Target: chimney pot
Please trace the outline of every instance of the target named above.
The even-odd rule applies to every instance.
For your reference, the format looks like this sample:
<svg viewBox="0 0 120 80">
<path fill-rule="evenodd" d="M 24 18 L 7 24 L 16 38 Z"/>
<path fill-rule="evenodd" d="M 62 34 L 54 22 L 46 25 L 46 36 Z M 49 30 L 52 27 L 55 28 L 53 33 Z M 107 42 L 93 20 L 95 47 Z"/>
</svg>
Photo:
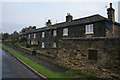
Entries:
<svg viewBox="0 0 120 80">
<path fill-rule="evenodd" d="M 67 13 L 67 16 L 71 15 L 69 14 L 71 13 Z"/>
<path fill-rule="evenodd" d="M 110 8 L 112 8 L 112 3 L 110 3 Z"/>
</svg>

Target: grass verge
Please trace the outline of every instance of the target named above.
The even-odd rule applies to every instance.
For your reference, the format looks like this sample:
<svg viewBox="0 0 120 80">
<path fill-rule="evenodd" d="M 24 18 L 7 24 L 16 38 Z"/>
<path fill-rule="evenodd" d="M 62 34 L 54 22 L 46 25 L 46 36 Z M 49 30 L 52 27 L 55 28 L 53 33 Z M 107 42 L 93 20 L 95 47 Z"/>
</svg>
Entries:
<svg viewBox="0 0 120 80">
<path fill-rule="evenodd" d="M 69 69 L 69 71 L 65 72 L 54 72 L 50 70 L 49 70 L 46 68 L 40 65 L 28 58 L 19 54 L 19 53 L 13 50 L 12 50 L 6 46 L 1 44 L 0 45 L 1 46 L 8 51 L 13 54 L 13 55 L 17 57 L 30 66 L 40 73 L 48 78 L 56 79 L 57 78 L 65 78 L 65 80 L 68 78 L 72 77 L 73 76 L 77 75 L 81 78 L 91 78 L 92 80 L 96 80 L 96 78 L 90 75 L 85 74 L 75 70 Z M 70 80 L 69 78 L 68 80 Z"/>
</svg>

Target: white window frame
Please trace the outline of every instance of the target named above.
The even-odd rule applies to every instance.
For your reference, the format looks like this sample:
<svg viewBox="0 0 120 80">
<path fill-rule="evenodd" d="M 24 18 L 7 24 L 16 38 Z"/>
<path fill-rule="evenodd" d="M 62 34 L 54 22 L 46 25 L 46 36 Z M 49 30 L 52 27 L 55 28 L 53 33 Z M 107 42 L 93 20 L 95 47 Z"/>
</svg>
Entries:
<svg viewBox="0 0 120 80">
<path fill-rule="evenodd" d="M 28 35 L 30 39 L 31 35 L 31 34 Z"/>
<path fill-rule="evenodd" d="M 42 32 L 42 38 L 45 37 L 45 32 Z"/>
<path fill-rule="evenodd" d="M 33 38 L 36 38 L 36 33 L 34 33 L 33 36 Z"/>
<path fill-rule="evenodd" d="M 45 45 L 43 41 L 42 44 L 42 48 L 45 48 Z"/>
<path fill-rule="evenodd" d="M 93 24 L 88 24 L 90 25 L 86 25 L 85 28 L 85 34 L 93 34 L 94 32 Z"/>
<path fill-rule="evenodd" d="M 57 35 L 57 31 L 55 30 L 53 30 L 53 36 L 56 36 Z"/>
<path fill-rule="evenodd" d="M 56 48 L 57 47 L 56 42 L 53 42 L 53 48 Z"/>
<path fill-rule="evenodd" d="M 68 36 L 68 28 L 64 28 L 63 31 L 63 36 Z"/>
</svg>

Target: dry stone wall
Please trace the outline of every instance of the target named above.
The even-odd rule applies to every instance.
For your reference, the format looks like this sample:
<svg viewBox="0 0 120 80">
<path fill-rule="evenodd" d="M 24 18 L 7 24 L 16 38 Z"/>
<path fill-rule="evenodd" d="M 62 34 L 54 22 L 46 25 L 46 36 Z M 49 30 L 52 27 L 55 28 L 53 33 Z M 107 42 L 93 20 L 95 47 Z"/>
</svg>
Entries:
<svg viewBox="0 0 120 80">
<path fill-rule="evenodd" d="M 66 39 L 60 40 L 59 44 L 59 48 L 60 48 L 58 52 L 58 61 L 59 63 L 64 65 L 64 66 L 78 70 L 82 72 L 90 72 L 90 73 L 95 75 L 99 77 L 105 78 L 108 77 L 108 78 L 111 77 L 115 77 L 120 78 L 120 66 L 119 68 L 120 64 L 120 39 L 118 38 L 111 38 L 113 39 L 109 38 L 110 39 L 105 38 L 101 40 L 97 39 L 99 40 L 92 39 L 92 40 L 87 39 L 89 40 L 70 39 Z M 91 60 L 90 61 L 89 56 L 91 56 L 89 52 L 89 50 L 95 50 L 97 55 L 95 59 L 98 59 L 96 60 Z M 93 55 L 92 54 L 93 58 L 95 57 L 94 53 Z"/>
</svg>

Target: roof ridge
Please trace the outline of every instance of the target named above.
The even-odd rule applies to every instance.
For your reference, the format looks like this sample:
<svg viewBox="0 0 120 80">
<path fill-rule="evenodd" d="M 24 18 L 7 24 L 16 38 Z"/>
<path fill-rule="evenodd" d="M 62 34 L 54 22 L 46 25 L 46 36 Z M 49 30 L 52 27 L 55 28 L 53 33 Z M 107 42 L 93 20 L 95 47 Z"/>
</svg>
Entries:
<svg viewBox="0 0 120 80">
<path fill-rule="evenodd" d="M 96 16 L 99 16 L 106 19 L 108 18 L 101 16 L 103 15 L 98 14 L 94 14 L 94 15 L 87 16 L 82 18 L 75 19 L 72 21 L 77 20 L 88 18 Z"/>
</svg>

